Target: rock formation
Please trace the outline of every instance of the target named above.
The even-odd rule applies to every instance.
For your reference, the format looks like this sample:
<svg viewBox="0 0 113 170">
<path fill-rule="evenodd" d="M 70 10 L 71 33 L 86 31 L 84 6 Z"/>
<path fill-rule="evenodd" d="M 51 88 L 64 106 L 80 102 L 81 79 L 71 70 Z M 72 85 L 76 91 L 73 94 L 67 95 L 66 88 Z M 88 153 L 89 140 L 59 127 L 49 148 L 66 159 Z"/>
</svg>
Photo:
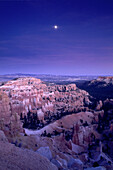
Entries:
<svg viewBox="0 0 113 170">
<path fill-rule="evenodd" d="M 105 162 L 107 167 L 112 167 L 112 162 L 103 152 L 102 154 L 103 156 L 101 161 L 100 156 L 100 150 L 99 141 L 102 139 L 101 149 L 108 153 L 112 156 L 112 154 L 109 150 L 109 145 L 112 149 L 113 145 L 112 139 L 113 125 L 113 99 L 108 99 L 104 101 L 98 100 L 98 101 L 89 95 L 89 93 L 85 91 L 80 89 L 74 84 L 63 85 L 47 84 L 38 79 L 30 77 L 25 77 L 23 78 L 18 78 L 1 85 L 0 88 L 0 129 L 3 131 L 0 131 L 0 146 L 3 148 L 0 148 L 0 155 L 3 159 L 0 160 L 0 165 L 7 169 L 8 166 L 10 170 L 11 169 L 45 169 L 78 169 L 82 170 L 96 164 L 95 162 L 99 157 L 98 164 L 104 165 Z M 108 147 L 107 142 L 108 137 L 111 139 Z M 10 156 L 16 152 L 15 156 L 13 157 Z M 14 161 L 12 164 L 12 159 L 17 162 L 15 165 Z M 19 156 L 22 155 L 21 159 L 18 161 Z M 42 161 L 42 165 L 38 162 Z M 41 157 L 42 154 L 45 158 Z M 32 149 L 32 151 L 27 149 Z M 6 160 L 9 159 L 9 162 Z M 45 159 L 48 158 L 49 160 Z"/>
<path fill-rule="evenodd" d="M 12 126 L 14 126 L 14 121 L 16 121 L 16 128 L 20 126 L 18 120 L 15 119 L 19 119 L 18 115 L 23 117 L 24 119 L 24 116 L 27 116 L 27 113 L 30 112 L 37 114 L 38 119 L 44 123 L 47 119 L 51 119 L 52 122 L 52 116 L 54 117 L 53 119 L 55 119 L 55 115 L 57 117 L 61 117 L 65 114 L 67 114 L 80 111 L 80 110 L 84 110 L 84 109 L 87 102 L 87 106 L 91 103 L 89 99 L 89 95 L 86 91 L 78 89 L 75 84 L 63 85 L 48 85 L 44 84 L 41 80 L 34 78 L 29 77 L 27 78 L 18 78 L 18 79 L 7 82 L 4 86 L 0 86 L 0 113 L 1 120 L 5 118 L 4 123 L 6 124 L 10 124 L 10 128 L 12 128 Z M 12 124 L 13 121 L 13 125 Z"/>
</svg>

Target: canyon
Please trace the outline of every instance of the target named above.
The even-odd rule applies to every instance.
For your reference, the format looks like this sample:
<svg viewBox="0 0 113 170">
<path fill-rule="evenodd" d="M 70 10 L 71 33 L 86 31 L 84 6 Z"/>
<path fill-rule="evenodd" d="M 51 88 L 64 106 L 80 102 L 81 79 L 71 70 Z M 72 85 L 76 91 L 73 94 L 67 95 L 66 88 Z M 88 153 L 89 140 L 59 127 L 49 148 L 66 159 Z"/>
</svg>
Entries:
<svg viewBox="0 0 113 170">
<path fill-rule="evenodd" d="M 78 169 L 82 170 L 94 167 L 98 167 L 108 169 L 112 169 L 113 165 L 112 161 L 113 157 L 112 152 L 109 148 L 113 148 L 113 99 L 99 100 L 91 96 L 88 92 L 77 87 L 76 83 L 60 84 L 60 85 L 50 82 L 48 83 L 36 78 L 32 77 L 20 77 L 1 84 L 0 87 L 0 136 L 0 140 L 1 146 L 3 145 L 3 148 L 9 148 L 13 147 L 17 153 L 16 158 L 19 153 L 25 154 L 26 149 L 29 155 L 33 154 L 33 158 L 37 154 L 37 160 L 42 159 L 40 160 L 45 161 L 44 165 L 45 167 L 36 167 L 34 166 L 30 169 L 43 169 L 48 165 L 48 169 L 54 167 L 57 169 Z M 96 80 L 91 80 L 92 84 L 97 81 L 103 81 L 106 83 L 111 83 L 112 77 L 108 78 L 99 78 Z M 35 164 L 36 160 L 32 160 L 31 156 L 30 156 L 32 164 Z M 18 168 L 22 169 L 28 169 L 22 165 Z M 1 149 L 1 153 L 2 155 L 5 149 Z M 2 144 L 4 139 L 6 144 Z M 3 159 L 8 159 L 5 155 Z M 24 161 L 28 161 L 28 159 Z"/>
</svg>

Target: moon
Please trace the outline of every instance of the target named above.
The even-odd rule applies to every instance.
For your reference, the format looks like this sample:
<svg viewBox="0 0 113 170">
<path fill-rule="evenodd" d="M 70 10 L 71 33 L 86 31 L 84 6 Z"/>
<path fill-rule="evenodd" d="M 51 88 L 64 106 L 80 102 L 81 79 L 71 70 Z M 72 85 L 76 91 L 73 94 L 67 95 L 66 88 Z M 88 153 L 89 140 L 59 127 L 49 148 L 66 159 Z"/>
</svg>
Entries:
<svg viewBox="0 0 113 170">
<path fill-rule="evenodd" d="M 58 26 L 56 25 L 54 25 L 54 29 L 58 29 Z"/>
</svg>

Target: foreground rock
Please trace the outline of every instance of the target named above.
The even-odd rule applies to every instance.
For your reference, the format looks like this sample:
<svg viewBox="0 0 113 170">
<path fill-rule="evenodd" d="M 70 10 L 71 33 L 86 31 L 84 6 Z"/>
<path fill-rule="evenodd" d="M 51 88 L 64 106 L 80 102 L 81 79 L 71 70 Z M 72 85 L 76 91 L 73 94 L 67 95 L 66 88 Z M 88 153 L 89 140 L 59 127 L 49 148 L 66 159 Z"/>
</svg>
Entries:
<svg viewBox="0 0 113 170">
<path fill-rule="evenodd" d="M 0 141 L 0 170 L 32 170 L 57 170 L 57 167 L 50 162 L 49 160 L 35 152 L 27 149 L 23 149 L 16 147 L 12 144 L 8 143 L 9 142 L 4 142 L 4 140 Z M 0 132 L 0 133 L 3 137 L 3 133 Z M 4 136 L 5 141 L 6 141 L 5 137 Z"/>
<path fill-rule="evenodd" d="M 50 147 L 40 147 L 36 152 L 45 157 L 49 160 L 53 159 L 52 158 L 52 154 L 50 149 L 48 148 Z"/>
</svg>

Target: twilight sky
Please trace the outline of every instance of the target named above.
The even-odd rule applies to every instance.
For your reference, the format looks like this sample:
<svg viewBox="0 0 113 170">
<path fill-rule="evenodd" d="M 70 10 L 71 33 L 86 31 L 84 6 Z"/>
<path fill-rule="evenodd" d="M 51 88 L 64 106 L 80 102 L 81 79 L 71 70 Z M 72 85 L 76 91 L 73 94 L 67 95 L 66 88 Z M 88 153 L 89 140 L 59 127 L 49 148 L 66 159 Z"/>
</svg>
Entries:
<svg viewBox="0 0 113 170">
<path fill-rule="evenodd" d="M 46 74 L 89 75 L 113 75 L 113 0 L 12 0 L 14 1 L 8 0 L 6 1 L 0 0 L 0 74 L 15 73 L 29 73 Z M 58 25 L 58 29 L 53 28 L 54 25 Z"/>
</svg>

